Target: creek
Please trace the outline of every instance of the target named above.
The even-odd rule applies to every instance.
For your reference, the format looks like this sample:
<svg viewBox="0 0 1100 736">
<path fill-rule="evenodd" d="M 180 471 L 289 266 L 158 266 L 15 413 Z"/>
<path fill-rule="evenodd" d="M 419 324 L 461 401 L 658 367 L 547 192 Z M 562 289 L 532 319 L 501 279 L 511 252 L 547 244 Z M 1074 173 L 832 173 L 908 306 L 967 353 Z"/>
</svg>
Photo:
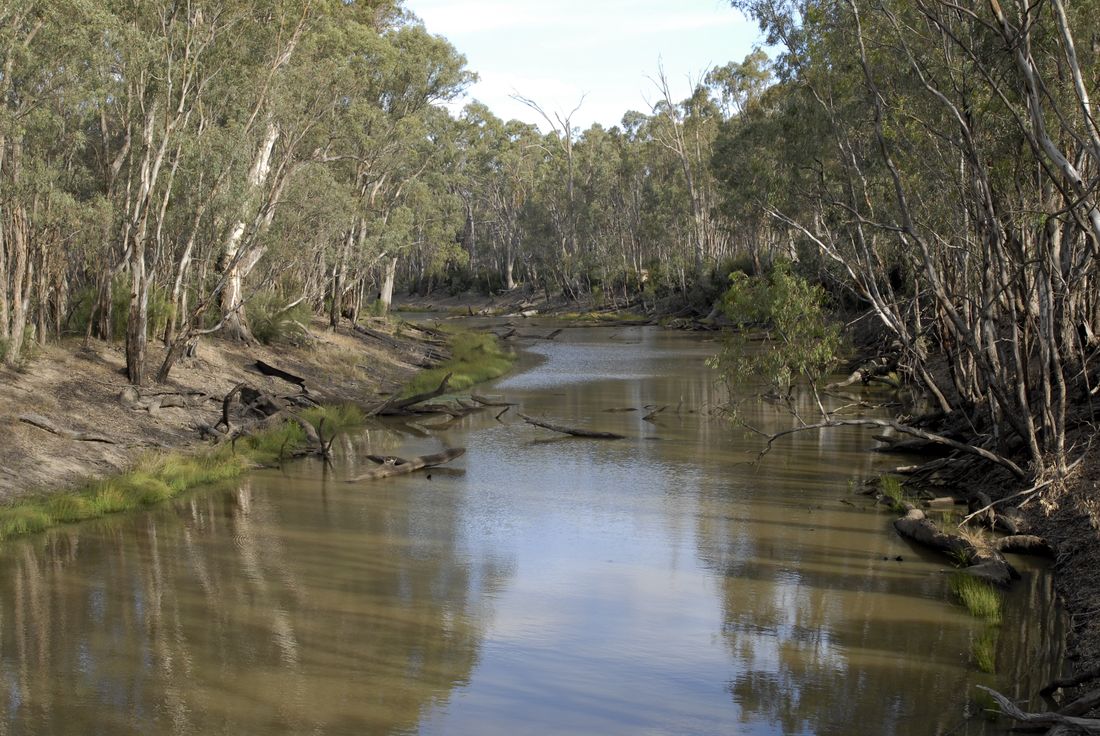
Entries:
<svg viewBox="0 0 1100 736">
<path fill-rule="evenodd" d="M 0 557 L 0 734 L 867 734 L 998 734 L 980 717 L 968 720 L 975 684 L 992 685 L 1012 697 L 1027 698 L 1060 671 L 1063 622 L 1045 565 L 1014 556 L 1023 576 L 1008 594 L 995 645 L 996 674 L 979 672 L 971 651 L 989 629 L 950 599 L 947 562 L 898 538 L 889 512 L 858 493 L 858 484 L 899 461 L 870 451 L 873 431 L 855 428 L 791 435 L 754 466 L 763 439 L 716 415 L 725 394 L 703 362 L 721 346 L 709 338 L 644 326 L 567 329 L 556 341 L 533 344 L 512 375 L 477 391 L 521 403 L 524 413 L 628 436 L 619 442 L 562 437 L 493 410 L 473 414 L 445 431 L 374 427 L 345 438 L 334 468 L 310 460 L 255 472 L 229 487 L 198 491 L 152 510 L 67 527 L 3 545 Z M 366 469 L 367 452 L 414 456 L 453 446 L 469 450 L 452 466 L 371 483 L 343 483 Z M 766 402 L 746 402 L 740 418 L 766 432 L 794 426 L 789 412 Z M 646 405 L 668 405 L 652 422 L 642 421 Z"/>
</svg>

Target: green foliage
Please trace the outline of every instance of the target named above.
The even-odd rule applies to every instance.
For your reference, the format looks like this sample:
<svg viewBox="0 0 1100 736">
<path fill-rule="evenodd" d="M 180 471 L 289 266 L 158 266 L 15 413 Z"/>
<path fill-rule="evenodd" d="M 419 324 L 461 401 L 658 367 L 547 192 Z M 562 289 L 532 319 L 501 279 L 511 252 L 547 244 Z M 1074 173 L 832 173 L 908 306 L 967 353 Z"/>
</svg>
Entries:
<svg viewBox="0 0 1100 736">
<path fill-rule="evenodd" d="M 967 574 L 963 571 L 956 571 L 950 577 L 950 588 L 956 598 L 973 616 L 981 618 L 992 624 L 999 624 L 1002 619 L 1003 597 L 999 591 L 990 583 Z"/>
<path fill-rule="evenodd" d="M 113 334 L 116 339 L 124 338 L 130 309 L 130 284 L 125 274 L 120 274 L 112 281 L 111 304 L 111 323 L 113 327 Z M 172 312 L 169 296 L 165 289 L 155 284 L 150 289 L 148 300 L 148 338 L 162 333 Z M 75 297 L 73 310 L 68 320 L 67 329 L 77 333 L 84 333 L 95 310 L 98 297 L 96 288 L 90 285 L 80 290 Z"/>
<path fill-rule="evenodd" d="M 264 344 L 272 344 L 281 343 L 299 346 L 305 344 L 308 338 L 307 326 L 312 316 L 310 306 L 304 301 L 287 308 L 284 301 L 277 295 L 268 293 L 257 295 L 249 302 L 249 321 L 254 336 Z"/>
<path fill-rule="evenodd" d="M 449 389 L 458 391 L 502 375 L 510 369 L 515 359 L 513 354 L 504 350 L 494 335 L 472 332 L 458 332 L 451 337 L 450 344 L 452 358 L 440 366 L 420 373 L 402 390 L 404 396 L 430 391 L 438 386 L 445 375 L 450 374 Z"/>
<path fill-rule="evenodd" d="M 765 377 L 777 391 L 788 394 L 796 380 L 804 379 L 814 385 L 838 364 L 842 346 L 839 326 L 827 316 L 825 290 L 794 273 L 789 263 L 779 261 L 767 276 L 749 276 L 740 271 L 730 274 L 731 285 L 724 296 L 722 306 L 725 313 L 737 326 L 737 332 L 722 353 L 709 361 L 730 383 L 755 377 Z M 760 329 L 765 335 L 762 343 L 749 342 L 746 332 Z"/>
<path fill-rule="evenodd" d="M 361 408 L 352 404 L 340 404 L 340 405 L 316 407 L 304 410 L 301 414 L 302 418 L 311 424 L 327 439 L 332 437 L 334 433 L 340 433 L 362 426 L 365 420 L 365 416 Z"/>
<path fill-rule="evenodd" d="M 880 478 L 880 489 L 885 497 L 890 499 L 890 507 L 895 512 L 901 514 L 905 513 L 905 508 L 904 503 L 906 499 L 903 487 L 899 479 L 893 476 L 885 475 Z"/>
</svg>

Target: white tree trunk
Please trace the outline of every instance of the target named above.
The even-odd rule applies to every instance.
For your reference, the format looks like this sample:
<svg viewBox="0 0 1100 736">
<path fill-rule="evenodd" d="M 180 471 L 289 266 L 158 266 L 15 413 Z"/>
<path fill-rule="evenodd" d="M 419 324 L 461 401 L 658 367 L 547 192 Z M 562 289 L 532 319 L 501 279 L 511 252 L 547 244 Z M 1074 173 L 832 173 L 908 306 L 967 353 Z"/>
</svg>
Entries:
<svg viewBox="0 0 1100 736">
<path fill-rule="evenodd" d="M 384 280 L 380 294 L 381 310 L 382 314 L 387 314 L 392 303 L 393 292 L 398 258 L 395 254 L 389 260 L 386 265 Z"/>
<path fill-rule="evenodd" d="M 247 228 L 246 216 L 255 206 L 260 188 L 265 184 L 270 173 L 272 155 L 279 136 L 279 129 L 273 121 L 269 121 L 265 135 L 258 149 L 247 179 L 249 193 L 240 218 L 230 230 L 223 248 L 223 258 L 225 283 L 221 295 L 221 303 L 223 318 L 223 333 L 230 338 L 251 343 L 254 339 L 248 326 L 244 308 L 243 279 L 258 258 L 244 258 L 240 252 L 242 240 Z M 244 260 L 251 260 L 252 264 L 246 264 Z"/>
</svg>

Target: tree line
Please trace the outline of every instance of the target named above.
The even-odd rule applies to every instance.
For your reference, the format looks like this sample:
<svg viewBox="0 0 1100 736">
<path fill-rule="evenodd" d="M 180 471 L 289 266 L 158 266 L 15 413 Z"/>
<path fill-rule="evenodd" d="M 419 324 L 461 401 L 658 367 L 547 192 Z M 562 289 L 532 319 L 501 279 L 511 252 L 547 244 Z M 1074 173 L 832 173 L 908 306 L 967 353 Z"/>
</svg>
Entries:
<svg viewBox="0 0 1100 736">
<path fill-rule="evenodd" d="M 597 301 L 666 294 L 709 300 L 735 271 L 760 277 L 781 260 L 793 276 L 815 283 L 837 303 L 867 310 L 892 339 L 904 373 L 928 390 L 943 413 L 962 412 L 983 441 L 1003 452 L 1026 455 L 1035 467 L 1065 470 L 1074 450 L 1066 442 L 1096 393 L 1093 360 L 1100 324 L 1096 271 L 1100 134 L 1095 103 L 1100 45 L 1090 20 L 1095 2 L 992 0 L 965 6 L 942 0 L 734 0 L 732 4 L 760 23 L 770 49 L 701 73 L 687 100 L 675 99 L 662 72 L 654 74 L 650 110 L 625 113 L 619 126 L 578 128 L 573 111 L 551 111 L 518 94 L 545 124 L 502 120 L 476 101 L 453 115 L 445 107 L 475 79 L 461 55 L 394 0 L 8 0 L 0 10 L 0 347 L 13 365 L 28 345 L 71 334 L 125 340 L 129 380 L 145 382 L 148 342 L 159 339 L 169 349 L 156 377 L 165 381 L 175 360 L 203 333 L 253 340 L 253 318 L 303 307 L 327 314 L 331 325 L 388 308 L 396 289 L 502 292 L 518 288 Z"/>
</svg>

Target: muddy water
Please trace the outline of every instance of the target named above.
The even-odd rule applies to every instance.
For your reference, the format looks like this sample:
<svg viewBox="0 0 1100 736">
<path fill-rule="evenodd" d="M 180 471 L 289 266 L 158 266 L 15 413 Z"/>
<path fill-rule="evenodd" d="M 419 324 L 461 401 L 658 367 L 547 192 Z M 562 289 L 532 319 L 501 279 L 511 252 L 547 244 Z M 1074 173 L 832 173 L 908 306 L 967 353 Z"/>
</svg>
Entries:
<svg viewBox="0 0 1100 736">
<path fill-rule="evenodd" d="M 991 684 L 1019 697 L 1036 690 L 1058 661 L 1059 625 L 1048 574 L 1024 561 L 996 646 L 997 675 L 979 673 L 969 652 L 986 628 L 949 602 L 944 564 L 897 539 L 886 513 L 869 507 L 850 487 L 890 461 L 867 452 L 871 433 L 856 429 L 790 437 L 754 468 L 761 440 L 707 414 L 722 398 L 702 361 L 718 347 L 693 336 L 647 328 L 570 330 L 556 342 L 535 345 L 524 370 L 486 390 L 522 403 L 525 412 L 630 435 L 618 443 L 568 439 L 485 412 L 425 438 L 414 428 L 368 431 L 345 442 L 345 458 L 329 471 L 309 462 L 257 473 L 231 488 L 203 491 L 153 511 L 65 529 L 0 549 L 0 734 L 993 734 L 980 718 L 966 721 L 973 684 Z M 344 484 L 366 451 L 413 455 L 461 445 L 470 451 L 450 469 L 367 485 Z M 770 432 L 791 425 L 789 416 L 766 403 L 741 409 L 749 423 Z M 620 408 L 670 405 L 652 424 Z"/>
</svg>

